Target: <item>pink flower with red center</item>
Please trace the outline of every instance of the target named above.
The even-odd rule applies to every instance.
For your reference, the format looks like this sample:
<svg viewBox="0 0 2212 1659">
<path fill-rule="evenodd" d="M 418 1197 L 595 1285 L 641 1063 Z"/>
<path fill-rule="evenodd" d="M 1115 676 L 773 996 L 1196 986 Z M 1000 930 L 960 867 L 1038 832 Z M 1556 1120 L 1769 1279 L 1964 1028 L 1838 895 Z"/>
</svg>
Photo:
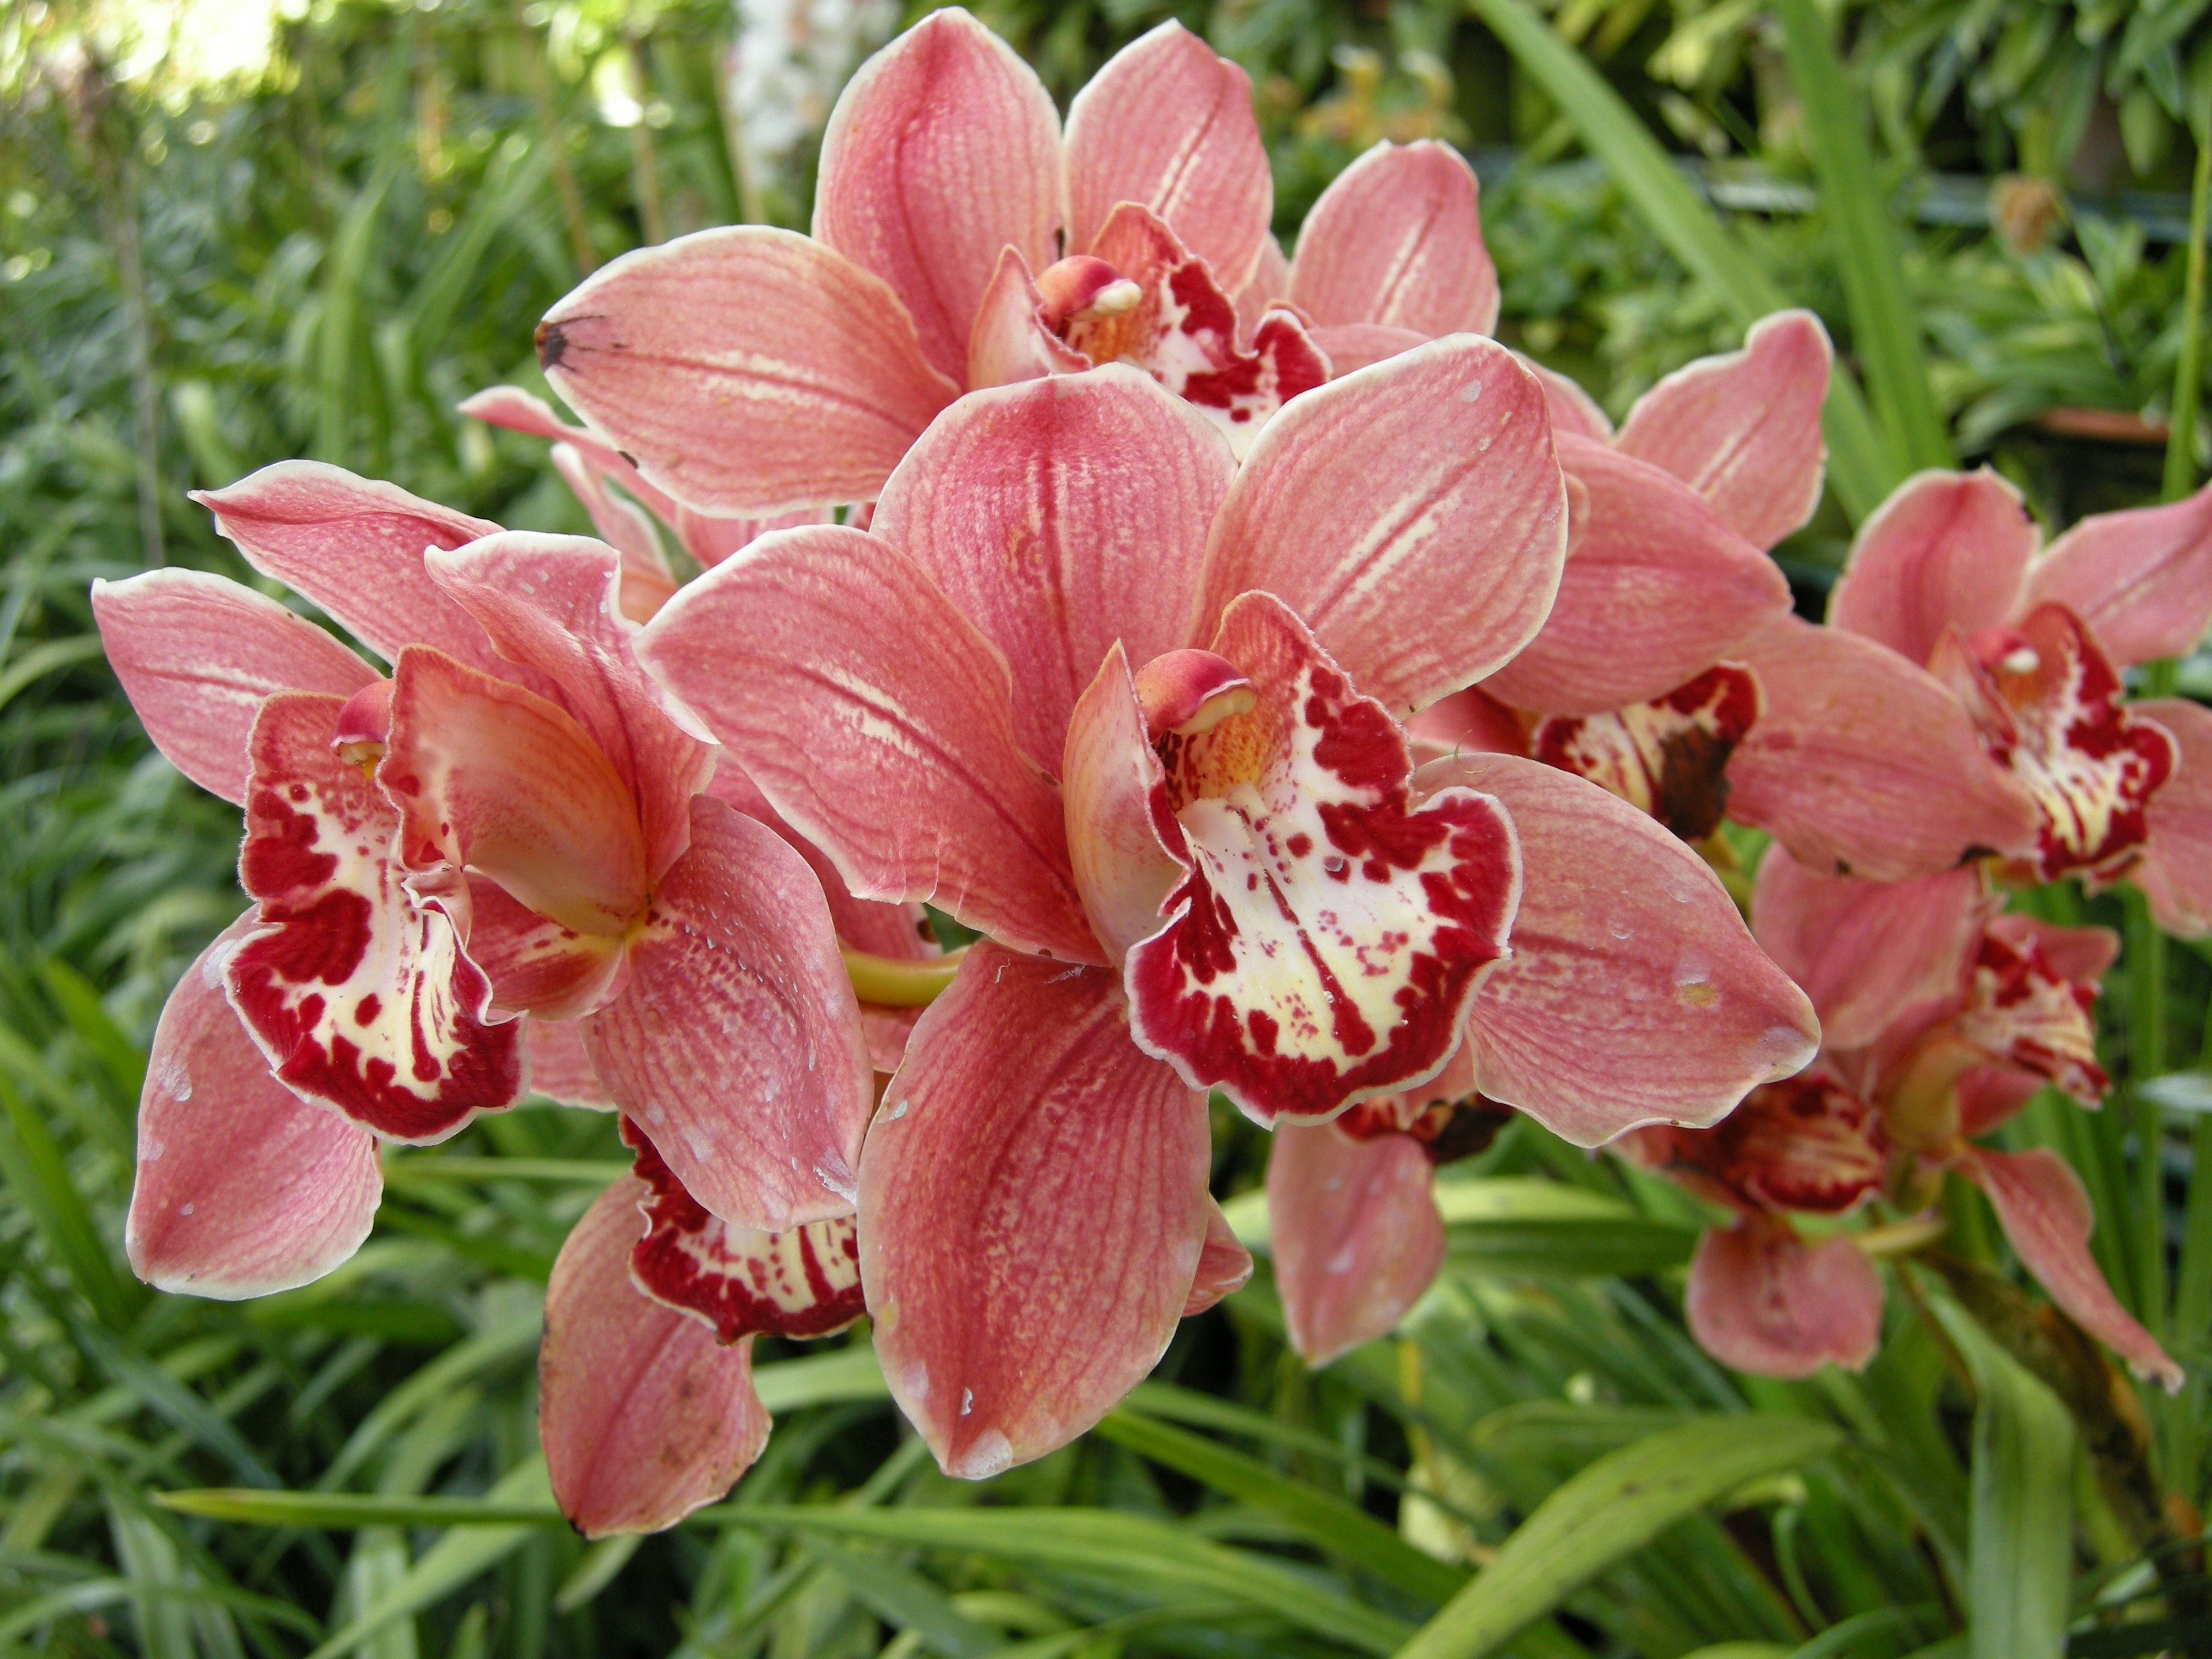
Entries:
<svg viewBox="0 0 2212 1659">
<path fill-rule="evenodd" d="M 2051 1152 L 2003 1152 L 1976 1143 L 2048 1082 L 2094 1107 L 2109 1085 L 2095 1059 L 2092 1013 L 2098 978 L 2113 962 L 2118 943 L 2106 929 L 2062 927 L 1998 912 L 1979 871 L 1969 867 L 1890 884 L 1813 873 L 1776 847 L 1760 865 L 1752 915 L 1758 940 L 1808 992 L 1824 1022 L 1821 1057 L 1805 1075 L 1759 1088 L 1725 1121 L 1708 1130 L 1644 1128 L 1623 1141 L 1625 1152 L 1738 1215 L 1732 1225 L 1707 1232 L 1692 1264 L 1686 1307 L 1692 1332 L 1711 1353 L 1742 1370 L 1790 1377 L 1828 1363 L 1863 1366 L 1878 1342 L 1882 1290 L 1877 1273 L 1849 1231 L 1803 1238 L 1790 1218 L 1844 1216 L 1880 1194 L 1920 1203 L 1938 1172 L 1953 1169 L 1984 1189 L 2018 1256 L 2069 1316 L 2119 1353 L 2137 1374 L 2178 1388 L 2180 1370 L 2110 1293 L 2087 1247 L 2093 1216 L 2077 1177 Z"/>
<path fill-rule="evenodd" d="M 895 1394 L 951 1472 L 981 1476 L 1079 1435 L 1152 1366 L 1189 1298 L 1208 1232 L 1206 1088 L 1218 1087 L 1260 1122 L 1313 1122 L 1431 1077 L 1464 1039 L 1486 1091 L 1591 1143 L 1651 1119 L 1712 1121 L 1755 1084 L 1802 1065 L 1814 1040 L 1808 1005 L 1759 951 L 1706 866 L 1648 819 L 1583 781 L 1506 756 L 1462 756 L 1419 770 L 1392 717 L 1492 672 L 1540 627 L 1563 555 L 1566 509 L 1540 386 L 1500 346 L 1458 336 L 1331 383 L 1285 406 L 1238 467 L 1216 426 L 1122 366 L 973 393 L 938 419 L 888 481 L 867 532 L 823 526 L 768 535 L 678 595 L 639 637 L 640 656 L 736 755 L 785 818 L 823 848 L 857 895 L 933 902 L 988 935 L 918 1023 L 861 1160 L 860 1259 L 878 1352 Z"/>
<path fill-rule="evenodd" d="M 1923 474 L 1908 482 L 1863 526 L 1822 629 L 1785 618 L 1742 651 L 1766 690 L 1768 714 L 1729 764 L 1735 817 L 1771 831 L 1806 864 L 1887 880 L 1927 874 L 1966 859 L 1993 854 L 2032 881 L 2075 872 L 2096 885 L 2128 877 L 2142 885 L 2163 927 L 2195 934 L 2212 924 L 2212 714 L 2180 698 L 2124 702 L 2122 668 L 2190 650 L 2212 616 L 2212 490 L 2169 506 L 2092 516 L 2037 553 L 2038 532 L 2012 486 L 1986 472 Z"/>
<path fill-rule="evenodd" d="M 134 1268 L 161 1287 L 240 1297 L 313 1279 L 357 1247 L 380 1192 L 374 1140 L 437 1141 L 538 1085 L 566 1098 L 621 1103 L 649 1127 L 707 1204 L 734 1222 L 774 1229 L 848 1212 L 871 1080 L 860 1024 L 819 883 L 782 835 L 709 794 L 717 750 L 637 667 L 618 609 L 619 555 L 595 541 L 511 533 L 329 467 L 289 462 L 203 498 L 254 567 L 295 586 L 395 665 L 391 678 L 282 605 L 219 577 L 170 569 L 95 587 L 92 602 L 111 660 L 156 744 L 191 779 L 246 809 L 240 879 L 258 905 L 213 945 L 173 994 L 141 1106 L 139 1172 L 127 1237 Z"/>
<path fill-rule="evenodd" d="M 548 312 L 538 339 L 546 377 L 568 404 L 632 457 L 650 485 L 701 513 L 745 518 L 874 498 L 905 451 L 937 413 L 965 391 L 1119 359 L 1140 367 L 1243 442 L 1283 401 L 1327 378 L 1328 364 L 1287 308 L 1240 319 L 1232 301 L 1268 249 L 1273 188 L 1244 73 L 1170 22 L 1120 52 L 1073 101 L 1065 129 L 1035 72 L 963 9 L 935 12 L 864 64 L 842 95 L 825 131 L 811 237 L 761 226 L 708 230 L 615 260 Z"/>
</svg>

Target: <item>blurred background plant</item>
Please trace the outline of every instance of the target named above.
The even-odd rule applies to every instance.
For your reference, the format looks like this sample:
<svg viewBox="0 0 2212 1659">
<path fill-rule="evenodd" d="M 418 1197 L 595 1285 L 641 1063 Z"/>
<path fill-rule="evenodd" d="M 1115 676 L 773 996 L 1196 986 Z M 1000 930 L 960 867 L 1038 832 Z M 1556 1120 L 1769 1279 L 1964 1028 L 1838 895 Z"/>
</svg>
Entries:
<svg viewBox="0 0 2212 1659">
<path fill-rule="evenodd" d="M 1477 1589 L 1409 1650 L 1425 1656 L 2086 1656 L 2211 1650 L 2202 1554 L 2212 1306 L 2212 1153 L 2204 951 L 2162 946 L 2112 899 L 2087 914 L 2131 927 L 2127 969 L 2106 980 L 2107 1062 L 2124 1087 L 2100 1117 L 2039 1107 L 2010 1133 L 2066 1151 L 2096 1200 L 2100 1262 L 2193 1376 L 2176 1401 L 2118 1386 L 2079 1456 L 2070 1417 L 1911 1267 L 1870 1370 L 1778 1385 L 1722 1373 L 1682 1334 L 1679 1277 L 1700 1217 L 1679 1194 L 1518 1123 L 1443 1188 L 1453 1261 L 1399 1336 L 1310 1376 L 1288 1355 L 1266 1278 L 1185 1331 L 1148 1389 L 1080 1444 L 978 1488 L 942 1481 L 899 1431 L 863 1350 L 763 1353 L 762 1385 L 782 1428 L 730 1506 L 663 1538 L 586 1545 L 549 1525 L 532 1414 L 538 1301 L 553 1250 L 619 1155 L 605 1119 L 529 1108 L 392 1162 L 376 1237 L 345 1270 L 307 1290 L 237 1308 L 154 1295 L 131 1280 L 118 1249 L 145 1038 L 175 973 L 235 910 L 235 813 L 185 786 L 143 743 L 89 632 L 88 582 L 169 562 L 249 576 L 184 495 L 293 454 L 329 459 L 517 527 L 586 527 L 538 447 L 453 413 L 473 389 L 536 378 L 532 325 L 579 276 L 631 246 L 738 218 L 804 225 L 818 129 L 852 64 L 905 20 L 883 0 L 15 0 L 0 30 L 0 1649 L 184 1659 L 642 1656 L 1390 1653 L 1480 1571 Z M 1319 188 L 1375 139 L 1445 138 L 1478 161 L 1510 342 L 1577 375 L 1614 411 L 1691 356 L 1734 346 L 1763 295 L 1818 309 L 1869 390 L 1860 459 L 1878 479 L 1936 447 L 2003 470 L 2053 525 L 2195 479 L 2206 426 L 2173 392 L 2191 326 L 2186 254 L 2212 18 L 2204 0 L 1846 0 L 1825 10 L 1738 0 L 1222 0 L 1176 13 L 1252 72 L 1287 242 Z M 1867 309 L 1869 274 L 1838 252 L 1847 200 L 1793 64 L 1792 10 L 1838 31 L 1839 88 L 1872 141 L 1857 186 L 1895 238 L 1892 314 Z M 1066 98 L 1115 47 L 1170 14 L 1152 0 L 1008 0 L 979 7 Z M 1864 502 L 1838 497 L 1782 556 L 1815 607 Z M 2014 1283 L 1979 1199 L 1952 1200 L 1960 1256 Z M 1218 1191 L 1249 1194 L 1265 1146 L 1224 1114 Z M 189 1517 L 153 1495 L 210 1485 L 285 1492 Z M 2212 664 L 2161 672 L 2202 696 Z"/>
</svg>

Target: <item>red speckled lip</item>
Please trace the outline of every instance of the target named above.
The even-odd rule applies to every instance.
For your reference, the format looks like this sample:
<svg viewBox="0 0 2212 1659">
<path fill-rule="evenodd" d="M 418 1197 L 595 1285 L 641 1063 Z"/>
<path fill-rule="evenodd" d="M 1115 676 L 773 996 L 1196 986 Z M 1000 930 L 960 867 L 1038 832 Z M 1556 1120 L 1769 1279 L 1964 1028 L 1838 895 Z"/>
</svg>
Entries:
<svg viewBox="0 0 2212 1659">
<path fill-rule="evenodd" d="M 1696 842 L 1711 834 L 1725 813 L 1728 797 L 1726 763 L 1762 712 L 1763 697 L 1755 674 L 1741 665 L 1723 662 L 1657 699 L 1593 716 L 1547 716 L 1529 736 L 1533 757 L 1587 778 L 1652 816 L 1684 840 Z"/>
</svg>

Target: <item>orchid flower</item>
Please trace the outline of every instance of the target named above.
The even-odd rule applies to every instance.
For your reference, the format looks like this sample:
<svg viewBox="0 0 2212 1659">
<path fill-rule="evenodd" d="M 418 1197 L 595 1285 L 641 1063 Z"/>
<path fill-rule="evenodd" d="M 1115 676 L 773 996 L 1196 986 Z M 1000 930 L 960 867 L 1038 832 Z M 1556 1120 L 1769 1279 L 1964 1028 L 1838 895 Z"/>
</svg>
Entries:
<svg viewBox="0 0 2212 1659">
<path fill-rule="evenodd" d="M 2091 516 L 2038 554 L 2038 532 L 2013 486 L 1988 471 L 1921 474 L 1905 483 L 1862 527 L 1822 629 L 1784 618 L 1741 652 L 1765 686 L 1769 710 L 1729 766 L 1736 817 L 1770 831 L 1808 866 L 1887 880 L 1923 875 L 1990 854 L 2031 882 L 2075 872 L 2095 886 L 2128 877 L 2142 885 L 2162 927 L 2188 934 L 2212 928 L 2212 713 L 2180 698 L 2124 702 L 2121 669 L 2190 650 L 2212 616 L 2212 488 L 2172 505 Z"/>
<path fill-rule="evenodd" d="M 1753 925 L 1759 942 L 1809 993 L 1824 1024 L 1820 1058 L 1805 1074 L 1757 1090 L 1729 1119 L 1711 1130 L 1644 1129 L 1622 1142 L 1629 1154 L 1736 1213 L 1735 1222 L 1704 1236 L 1691 1267 L 1686 1308 L 1693 1334 L 1716 1358 L 1747 1372 L 1798 1377 L 1828 1362 L 1863 1366 L 1879 1340 L 1881 1280 L 1850 1231 L 1802 1238 L 1791 1217 L 1841 1218 L 1884 1193 L 1909 1208 L 1928 1202 L 1942 1170 L 1954 1170 L 1984 1190 L 2018 1257 L 2069 1316 L 2122 1356 L 2136 1374 L 2178 1389 L 2181 1371 L 2112 1296 L 2087 1247 L 2094 1216 L 2077 1176 L 2049 1150 L 2008 1152 L 1976 1143 L 2048 1083 L 2094 1107 L 2109 1085 L 2095 1059 L 2091 1007 L 2118 941 L 2106 929 L 2061 927 L 1999 910 L 1980 870 L 1970 867 L 1892 884 L 1814 873 L 1775 846 L 1761 863 L 1753 896 Z"/>
<path fill-rule="evenodd" d="M 1558 604 L 1537 639 L 1497 676 L 1419 717 L 1416 736 L 1443 749 L 1462 745 L 1523 754 L 1589 778 L 1694 842 L 1711 834 L 1727 809 L 1729 759 L 1764 711 L 1760 680 L 1738 657 L 1790 612 L 1789 586 L 1765 550 L 1807 521 L 1820 497 L 1824 457 L 1820 422 L 1832 353 L 1824 329 L 1808 312 L 1780 312 L 1753 325 L 1741 351 L 1700 359 L 1666 378 L 1638 401 L 1617 435 L 1595 405 L 1561 375 L 1545 379 L 1560 457 L 1577 501 L 1576 526 Z"/>
<path fill-rule="evenodd" d="M 776 1230 L 848 1209 L 870 1091 L 869 1060 L 826 902 L 807 863 L 777 832 L 707 793 L 716 749 L 637 667 L 617 609 L 620 556 L 598 542 L 511 533 L 331 467 L 292 461 L 200 498 L 258 571 L 290 584 L 394 665 L 391 678 L 276 602 L 218 576 L 168 569 L 94 587 L 93 605 L 112 663 L 156 745 L 191 780 L 246 809 L 240 881 L 258 905 L 212 945 L 171 996 L 141 1103 L 139 1170 L 126 1237 L 135 1270 L 160 1286 L 223 1297 L 251 1295 L 318 1277 L 356 1248 L 380 1194 L 374 1139 L 431 1143 L 521 1097 L 531 1079 L 568 1098 L 618 1103 L 641 1117 L 708 1203 L 734 1222 Z"/>
<path fill-rule="evenodd" d="M 1419 773 L 1394 718 L 1483 677 L 1540 627 L 1564 552 L 1566 507 L 1540 387 L 1501 346 L 1460 335 L 1337 380 L 1285 406 L 1238 467 L 1216 426 L 1123 365 L 972 393 L 937 419 L 886 483 L 868 532 L 823 526 L 769 534 L 678 593 L 638 638 L 640 657 L 720 737 L 786 818 L 827 853 L 856 895 L 933 902 L 988 935 L 920 1020 L 869 1133 L 860 1172 L 860 1261 L 878 1350 L 894 1394 L 950 1473 L 981 1477 L 1080 1434 L 1152 1367 L 1188 1302 L 1209 1228 L 1207 1088 L 1263 1123 L 1315 1121 L 1434 1075 L 1466 1034 L 1487 1091 L 1589 1142 L 1652 1118 L 1712 1121 L 1756 1082 L 1793 1071 L 1812 1051 L 1810 1006 L 1760 954 L 1704 863 L 1645 818 L 1583 781 L 1507 757 L 1461 757 Z"/>
<path fill-rule="evenodd" d="M 1290 396 L 1325 379 L 1328 366 L 1287 308 L 1240 323 L 1230 297 L 1246 284 L 1268 241 L 1273 187 L 1244 75 L 1174 22 L 1164 24 L 1115 55 L 1071 105 L 1066 134 L 1042 83 L 1005 43 L 958 8 L 934 12 L 863 64 L 838 100 L 824 137 L 811 237 L 757 225 L 708 230 L 615 260 L 549 311 L 538 333 L 541 366 L 563 399 L 630 455 L 651 485 L 701 513 L 750 518 L 838 502 L 867 502 L 931 419 L 964 391 L 1118 359 L 1133 362 L 1241 439 Z"/>
</svg>

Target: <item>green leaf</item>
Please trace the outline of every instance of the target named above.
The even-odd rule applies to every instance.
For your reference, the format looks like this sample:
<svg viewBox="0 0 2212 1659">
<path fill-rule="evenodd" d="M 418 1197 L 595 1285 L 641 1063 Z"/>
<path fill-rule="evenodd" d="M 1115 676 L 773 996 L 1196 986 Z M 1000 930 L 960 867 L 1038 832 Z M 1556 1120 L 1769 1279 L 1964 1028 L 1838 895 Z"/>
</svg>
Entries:
<svg viewBox="0 0 2212 1659">
<path fill-rule="evenodd" d="M 1832 1425 L 1798 1418 L 1745 1414 L 1701 1419 L 1656 1434 L 1596 1461 L 1553 1492 L 1503 1544 L 1490 1565 L 1402 1649 L 1397 1659 L 1473 1659 L 1496 1651 L 1517 1632 L 1556 1608 L 1568 1595 L 1640 1548 L 1669 1527 L 1749 1480 L 1801 1465 L 1836 1448 L 1843 1436 Z"/>
<path fill-rule="evenodd" d="M 619 1574 L 643 1541 L 643 1534 L 629 1534 L 602 1538 L 589 1546 L 553 1597 L 552 1607 L 556 1613 L 569 1613 L 591 1602 Z"/>
<path fill-rule="evenodd" d="M 1416 1551 L 1393 1530 L 1338 1496 L 1317 1489 L 1212 1441 L 1148 1417 L 1125 1406 L 1109 1413 L 1092 1432 L 1296 1526 L 1330 1553 L 1355 1565 L 1424 1601 L 1441 1605 L 1468 1583 L 1466 1571 Z"/>
<path fill-rule="evenodd" d="M 861 1511 L 825 1507 L 732 1504 L 699 1511 L 694 1522 L 843 1534 L 1073 1570 L 1094 1577 L 1146 1582 L 1227 1595 L 1291 1623 L 1376 1655 L 1391 1654 L 1408 1633 L 1407 1626 L 1255 1556 L 1210 1541 L 1169 1522 L 1112 1511 L 1082 1508 L 989 1510 L 926 1507 Z"/>
<path fill-rule="evenodd" d="M 860 1553 L 817 1539 L 802 1540 L 807 1553 L 844 1583 L 858 1601 L 898 1630 L 913 1632 L 933 1650 L 952 1659 L 980 1659 L 1003 1646 L 997 1634 L 960 1613 L 940 1589 L 922 1575 L 881 1556 Z"/>
<path fill-rule="evenodd" d="M 1957 459 L 1932 392 L 1919 334 L 1917 312 L 1904 289 L 1899 246 L 1869 141 L 1866 114 L 1830 41 L 1826 20 L 1810 0 L 1776 0 L 1790 76 L 1805 124 L 1807 144 L 1818 170 L 1833 251 L 1850 306 L 1854 347 L 1897 471 L 1955 467 Z"/>
<path fill-rule="evenodd" d="M 426 1497 L 245 1488 L 201 1488 L 154 1493 L 152 1500 L 165 1509 L 214 1520 L 264 1526 L 348 1530 L 369 1526 L 423 1527 L 502 1527 L 516 1525 L 565 1525 L 564 1517 L 549 1503 L 524 1503 L 490 1498 Z"/>
<path fill-rule="evenodd" d="M 1546 93 L 1659 240 L 1692 274 L 1710 287 L 1743 326 L 1792 303 L 1745 247 L 1721 225 L 1629 106 L 1524 0 L 1468 0 L 1470 6 Z M 1823 418 L 1829 447 L 1828 480 L 1840 501 L 1854 520 L 1867 516 L 1902 477 L 1883 447 L 1856 381 L 1844 364 L 1836 364 Z"/>
<path fill-rule="evenodd" d="M 755 1389 L 764 1407 L 773 1414 L 817 1405 L 890 1398 L 872 1347 L 863 1345 L 830 1353 L 757 1366 L 752 1374 Z"/>
<path fill-rule="evenodd" d="M 2056 1659 L 2065 1651 L 2072 1559 L 2072 1477 L 2076 1441 L 2071 1419 L 2053 1393 L 2017 1364 L 1963 1310 L 1939 1301 L 1936 1310 L 1972 1375 L 1977 1392 L 1971 1472 L 1972 1511 L 1968 1594 L 1972 1659 Z"/>
<path fill-rule="evenodd" d="M 100 1319 L 112 1328 L 127 1326 L 143 1295 L 135 1285 L 126 1285 L 116 1273 L 106 1245 L 70 1177 L 66 1159 L 40 1115 L 28 1105 L 4 1071 L 0 1075 L 0 1170 L 58 1261 Z"/>
<path fill-rule="evenodd" d="M 1477 1273 L 1578 1277 L 1649 1273 L 1687 1261 L 1694 1250 L 1698 1234 L 1692 1228 L 1648 1218 L 1617 1200 L 1555 1181 L 1525 1177 L 1497 1177 L 1438 1182 L 1437 1208 L 1447 1226 L 1451 1261 Z"/>
</svg>

